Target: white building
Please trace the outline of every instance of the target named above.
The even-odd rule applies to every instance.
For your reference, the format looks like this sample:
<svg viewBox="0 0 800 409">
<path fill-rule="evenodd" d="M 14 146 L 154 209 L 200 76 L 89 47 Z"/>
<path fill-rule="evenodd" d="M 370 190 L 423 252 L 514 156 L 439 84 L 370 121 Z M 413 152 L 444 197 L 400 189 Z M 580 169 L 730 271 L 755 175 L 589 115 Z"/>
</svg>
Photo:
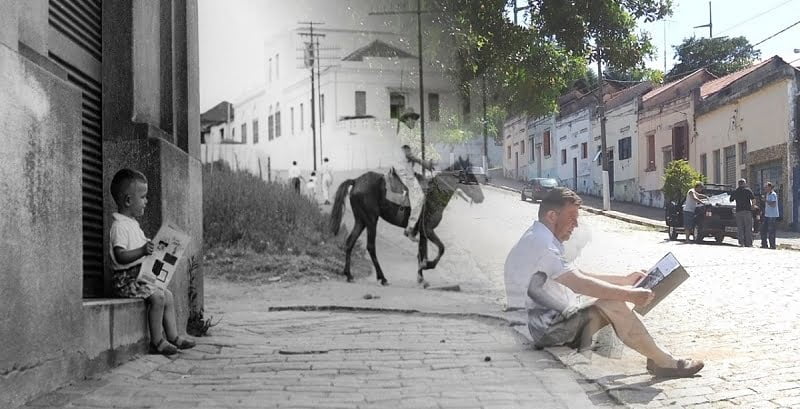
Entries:
<svg viewBox="0 0 800 409">
<path fill-rule="evenodd" d="M 557 176 L 562 185 L 570 188 L 580 193 L 588 193 L 591 185 L 591 177 L 590 160 L 588 152 L 588 146 L 592 130 L 592 121 L 595 113 L 596 101 L 593 94 L 580 95 L 576 90 L 560 98 L 559 103 L 560 111 L 556 117 L 554 137 L 556 149 L 552 154 L 556 156 L 557 166 Z"/>
<path fill-rule="evenodd" d="M 531 162 L 528 167 L 528 179 L 538 177 L 557 178 L 558 164 L 558 157 L 552 153 L 557 151 L 553 136 L 555 128 L 555 113 L 537 118 L 529 118 L 527 128 L 528 140 L 533 149 L 529 158 Z"/>
</svg>

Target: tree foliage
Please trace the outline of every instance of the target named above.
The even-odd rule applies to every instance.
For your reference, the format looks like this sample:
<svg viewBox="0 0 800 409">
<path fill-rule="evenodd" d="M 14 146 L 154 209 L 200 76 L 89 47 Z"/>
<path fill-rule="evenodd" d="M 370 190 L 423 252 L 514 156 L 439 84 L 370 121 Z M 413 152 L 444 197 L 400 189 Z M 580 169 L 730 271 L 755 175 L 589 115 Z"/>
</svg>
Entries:
<svg viewBox="0 0 800 409">
<path fill-rule="evenodd" d="M 706 177 L 697 171 L 685 160 L 679 159 L 671 162 L 666 166 L 664 177 L 664 185 L 662 189 L 665 199 L 672 201 L 678 201 L 682 200 L 688 190 L 692 188 L 697 181 L 705 183 Z"/>
<path fill-rule="evenodd" d="M 604 78 L 609 81 L 628 82 L 634 82 L 649 81 L 655 84 L 663 83 L 664 79 L 664 74 L 662 70 L 646 68 L 618 69 L 614 67 L 609 67 L 604 72 Z"/>
<path fill-rule="evenodd" d="M 760 57 L 760 51 L 755 49 L 745 37 L 736 37 L 700 38 L 692 37 L 686 39 L 679 45 L 675 46 L 675 57 L 680 61 L 667 73 L 667 79 L 671 81 L 678 79 L 704 67 L 716 76 L 723 76 L 750 66 L 755 61 Z"/>
</svg>

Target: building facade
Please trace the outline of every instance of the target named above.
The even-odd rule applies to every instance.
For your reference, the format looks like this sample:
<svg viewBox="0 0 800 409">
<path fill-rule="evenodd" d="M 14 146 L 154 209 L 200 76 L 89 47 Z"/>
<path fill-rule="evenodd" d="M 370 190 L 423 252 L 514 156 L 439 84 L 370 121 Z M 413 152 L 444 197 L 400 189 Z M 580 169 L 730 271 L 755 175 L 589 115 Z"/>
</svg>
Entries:
<svg viewBox="0 0 800 409">
<path fill-rule="evenodd" d="M 554 142 L 553 133 L 555 129 L 555 114 L 534 118 L 529 118 L 527 125 L 528 131 L 528 139 L 529 143 L 533 148 L 531 156 L 528 159 L 533 163 L 528 165 L 528 179 L 540 177 L 547 178 L 557 178 L 558 166 L 557 157 L 552 153 L 557 151 L 557 147 Z"/>
<path fill-rule="evenodd" d="M 114 173 L 124 166 L 138 169 L 148 177 L 150 205 L 140 223 L 150 238 L 163 223 L 171 223 L 186 231 L 193 239 L 186 257 L 199 257 L 202 247 L 202 173 L 199 152 L 197 1 L 179 0 L 158 2 L 116 1 L 33 0 L 24 2 L 3 2 L 0 18 L 0 90 L 0 124 L 5 140 L 0 154 L 4 188 L 3 239 L 0 243 L 0 260 L 4 268 L 4 280 L 0 287 L 7 319 L 0 320 L 0 374 L 0 407 L 15 407 L 64 383 L 123 362 L 133 354 L 146 351 L 147 337 L 143 300 L 109 299 L 108 232 L 114 207 L 108 188 Z M 182 262 L 170 287 L 175 295 L 178 324 L 184 329 L 189 312 L 187 263 Z M 202 277 L 197 275 L 198 306 L 202 305 Z"/>
<path fill-rule="evenodd" d="M 526 180 L 529 173 L 529 157 L 532 150 L 529 141 L 529 137 L 527 131 L 527 115 L 518 115 L 509 118 L 504 124 L 503 135 L 504 145 L 503 166 L 506 177 L 518 180 Z"/>
</svg>

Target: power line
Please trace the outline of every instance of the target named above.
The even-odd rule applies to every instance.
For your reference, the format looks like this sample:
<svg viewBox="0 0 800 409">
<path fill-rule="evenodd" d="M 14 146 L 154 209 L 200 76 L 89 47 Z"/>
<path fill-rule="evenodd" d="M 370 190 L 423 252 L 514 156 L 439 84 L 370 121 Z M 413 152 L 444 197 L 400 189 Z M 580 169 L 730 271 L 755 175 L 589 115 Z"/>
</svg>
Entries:
<svg viewBox="0 0 800 409">
<path fill-rule="evenodd" d="M 756 15 L 741 21 L 719 32 L 718 35 L 729 31 L 751 21 L 756 19 L 777 9 L 795 0 L 787 0 L 782 3 L 767 10 Z"/>
<path fill-rule="evenodd" d="M 755 44 L 753 44 L 753 47 L 757 46 L 769 40 L 786 31 L 799 24 L 800 24 L 800 20 L 799 20 L 794 23 L 783 29 L 774 34 L 773 34 L 761 41 Z"/>
</svg>

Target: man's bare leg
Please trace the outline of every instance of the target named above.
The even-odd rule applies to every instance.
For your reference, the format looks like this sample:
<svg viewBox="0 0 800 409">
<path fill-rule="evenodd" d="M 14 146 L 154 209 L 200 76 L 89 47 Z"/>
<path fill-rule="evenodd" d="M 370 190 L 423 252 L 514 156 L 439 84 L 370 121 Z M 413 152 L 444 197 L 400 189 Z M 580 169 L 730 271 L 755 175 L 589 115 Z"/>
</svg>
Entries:
<svg viewBox="0 0 800 409">
<path fill-rule="evenodd" d="M 675 368 L 677 364 L 677 360 L 654 341 L 638 315 L 630 309 L 626 303 L 620 301 L 600 300 L 594 305 L 609 323 L 610 322 L 617 336 L 622 340 L 624 344 L 638 352 L 642 355 L 654 361 L 659 367 L 668 368 Z M 599 326 L 595 332 L 603 327 Z"/>
</svg>

